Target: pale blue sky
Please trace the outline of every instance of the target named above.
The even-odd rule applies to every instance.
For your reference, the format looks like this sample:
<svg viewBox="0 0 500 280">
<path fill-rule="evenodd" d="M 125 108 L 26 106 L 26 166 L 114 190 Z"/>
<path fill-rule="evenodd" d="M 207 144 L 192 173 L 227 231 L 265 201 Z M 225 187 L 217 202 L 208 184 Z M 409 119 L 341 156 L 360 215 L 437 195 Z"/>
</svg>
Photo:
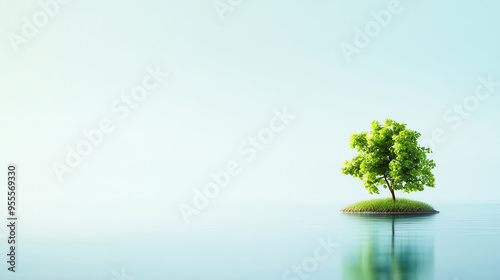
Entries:
<svg viewBox="0 0 500 280">
<path fill-rule="evenodd" d="M 419 193 L 397 195 L 433 203 L 476 202 L 498 202 L 500 194 L 496 175 L 500 153 L 496 140 L 500 137 L 499 86 L 456 130 L 442 115 L 473 94 L 481 76 L 500 81 L 500 32 L 499 3 L 494 1 L 424 1 L 400 1 L 401 9 L 369 44 L 347 62 L 340 48 L 342 42 L 353 44 L 355 30 L 374 20 L 371 12 L 386 9 L 388 1 L 243 1 L 221 20 L 210 1 L 107 1 L 74 1 L 64 4 L 50 21 L 15 52 L 9 40 L 11 32 L 21 35 L 24 17 L 31 19 L 36 12 L 43 11 L 36 1 L 0 1 L 0 24 L 0 95 L 0 121 L 3 133 L 0 158 L 4 165 L 14 161 L 19 167 L 23 213 L 26 219 L 36 221 L 50 213 L 54 218 L 77 224 L 109 218 L 124 222 L 138 214 L 136 209 L 152 209 L 154 219 L 176 223 L 181 220 L 177 205 L 191 201 L 194 188 L 202 188 L 210 179 L 209 172 L 221 170 L 231 158 L 242 163 L 242 173 L 212 202 L 212 206 L 227 203 L 333 203 L 346 204 L 371 197 L 358 180 L 340 174 L 341 163 L 355 155 L 348 147 L 349 134 L 369 129 L 372 121 L 393 118 L 422 133 L 428 139 L 435 128 L 443 128 L 448 138 L 438 145 L 433 156 L 436 162 L 436 188 Z M 112 118 L 117 128 L 60 184 L 52 169 L 53 161 L 64 161 L 67 146 L 74 146 L 83 139 L 81 130 L 96 128 L 103 118 Z M 156 65 L 170 73 L 170 77 L 123 121 L 111 110 L 111 104 L 141 82 L 147 67 Z M 267 126 L 275 110 L 285 108 L 297 117 L 249 164 L 238 151 L 239 144 Z M 384 189 L 379 197 L 386 197 L 390 194 Z"/>
</svg>

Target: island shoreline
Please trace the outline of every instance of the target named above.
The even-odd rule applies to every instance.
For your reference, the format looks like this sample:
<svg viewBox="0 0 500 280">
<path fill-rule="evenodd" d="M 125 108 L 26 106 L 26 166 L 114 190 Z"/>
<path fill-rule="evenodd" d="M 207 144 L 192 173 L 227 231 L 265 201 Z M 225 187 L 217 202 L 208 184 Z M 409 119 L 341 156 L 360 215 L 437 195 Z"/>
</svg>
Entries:
<svg viewBox="0 0 500 280">
<path fill-rule="evenodd" d="M 404 214 L 402 215 L 409 214 L 414 214 L 412 215 L 419 214 L 437 214 L 441 212 L 437 211 L 423 211 L 405 212 L 380 212 L 362 211 L 347 211 L 339 210 L 339 212 L 349 214 Z"/>
</svg>

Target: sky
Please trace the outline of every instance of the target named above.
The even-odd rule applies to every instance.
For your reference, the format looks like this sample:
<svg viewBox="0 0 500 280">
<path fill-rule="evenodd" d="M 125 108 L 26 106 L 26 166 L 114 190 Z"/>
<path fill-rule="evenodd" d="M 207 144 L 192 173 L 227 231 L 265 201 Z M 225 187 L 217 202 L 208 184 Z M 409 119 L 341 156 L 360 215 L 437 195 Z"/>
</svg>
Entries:
<svg viewBox="0 0 500 280">
<path fill-rule="evenodd" d="M 373 120 L 395 119 L 422 133 L 421 142 L 434 149 L 436 187 L 422 192 L 395 195 L 432 203 L 499 203 L 500 192 L 497 181 L 500 129 L 497 105 L 500 101 L 500 19 L 497 14 L 500 3 L 493 1 L 369 1 L 161 1 L 73 1 L 0 1 L 0 96 L 0 124 L 3 136 L 0 148 L 0 160 L 5 169 L 0 176 L 5 181 L 8 164 L 16 163 L 19 179 L 19 213 L 41 237 L 53 235 L 43 226 L 51 225 L 67 235 L 77 234 L 89 224 L 103 224 L 110 219 L 118 223 L 150 213 L 151 219 L 180 227 L 188 216 L 201 221 L 199 213 L 217 211 L 217 206 L 227 204 L 349 204 L 356 201 L 390 195 L 387 189 L 381 189 L 381 195 L 370 195 L 358 179 L 339 174 L 342 163 L 356 154 L 349 146 L 350 134 L 369 130 Z M 79 145 L 87 154 L 69 165 L 67 160 Z M 227 186 L 212 188 L 218 173 Z M 210 208 L 196 209 L 194 199 L 200 206 L 209 201 Z M 94 135 L 94 143 L 89 146 L 85 133 Z M 206 190 L 213 198 L 199 199 Z M 1 192 L 0 201 L 6 201 L 6 192 Z M 7 215 L 1 206 L 0 215 Z"/>
</svg>

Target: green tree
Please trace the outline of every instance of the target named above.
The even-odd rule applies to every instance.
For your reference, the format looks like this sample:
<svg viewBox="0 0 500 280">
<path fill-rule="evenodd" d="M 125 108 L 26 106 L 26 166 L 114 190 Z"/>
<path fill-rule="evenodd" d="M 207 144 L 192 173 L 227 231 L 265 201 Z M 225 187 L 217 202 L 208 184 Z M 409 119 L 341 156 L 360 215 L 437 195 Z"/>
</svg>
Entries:
<svg viewBox="0 0 500 280">
<path fill-rule="evenodd" d="M 378 121 L 372 121 L 372 130 L 370 133 L 364 132 L 357 134 L 352 134 L 350 141 L 350 147 L 355 149 L 359 154 L 354 157 L 351 161 L 345 161 L 342 170 L 342 174 L 353 176 L 362 180 L 364 186 L 371 194 L 375 193 L 379 194 L 379 185 L 389 189 L 391 193 L 393 201 L 396 200 L 394 191 L 401 190 L 408 193 L 412 191 L 422 191 L 425 186 L 430 187 L 434 187 L 435 180 L 431 170 L 436 166 L 433 160 L 429 160 L 426 155 L 433 152 L 428 148 L 419 146 L 417 141 L 421 134 L 415 131 L 406 128 L 406 124 L 400 124 L 392 120 L 387 119 L 382 127 Z"/>
</svg>

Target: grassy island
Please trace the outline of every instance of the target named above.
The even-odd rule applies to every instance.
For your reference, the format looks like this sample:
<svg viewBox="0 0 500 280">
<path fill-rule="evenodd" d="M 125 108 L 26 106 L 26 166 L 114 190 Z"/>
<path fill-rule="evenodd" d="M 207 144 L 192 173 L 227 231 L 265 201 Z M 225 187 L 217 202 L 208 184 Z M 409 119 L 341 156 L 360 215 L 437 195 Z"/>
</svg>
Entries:
<svg viewBox="0 0 500 280">
<path fill-rule="evenodd" d="M 397 199 L 394 203 L 391 198 L 384 198 L 382 199 L 375 199 L 358 202 L 351 205 L 339 211 L 346 213 L 361 213 L 392 214 L 416 214 L 420 213 L 423 214 L 440 213 L 429 205 L 425 203 L 417 201 L 401 198 Z"/>
</svg>

